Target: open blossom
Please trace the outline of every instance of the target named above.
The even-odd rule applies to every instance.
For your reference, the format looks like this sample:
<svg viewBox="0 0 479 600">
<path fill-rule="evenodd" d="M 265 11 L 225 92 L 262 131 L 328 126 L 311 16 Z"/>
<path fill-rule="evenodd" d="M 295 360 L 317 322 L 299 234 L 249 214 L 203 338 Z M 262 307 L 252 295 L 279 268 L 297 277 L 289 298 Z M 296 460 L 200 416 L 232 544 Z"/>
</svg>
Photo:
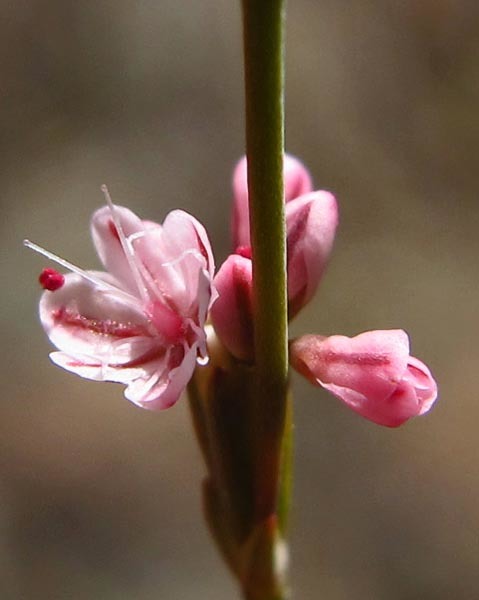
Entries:
<svg viewBox="0 0 479 600">
<path fill-rule="evenodd" d="M 198 357 L 206 359 L 205 320 L 214 295 L 212 284 L 214 265 L 210 244 L 203 226 L 189 214 L 179 210 L 169 213 L 162 225 L 141 220 L 127 208 L 112 205 L 110 200 L 109 205 L 97 210 L 92 217 L 91 232 L 97 252 L 107 272 L 84 271 L 29 242 L 25 244 L 73 271 L 65 276 L 63 281 L 53 269 L 46 269 L 39 278 L 45 288 L 40 303 L 40 318 L 47 335 L 59 351 L 49 355 L 56 364 L 83 377 L 94 380 L 119 382 L 126 385 L 125 396 L 137 405 L 150 409 L 165 409 L 176 402 L 193 374 Z"/>
<path fill-rule="evenodd" d="M 427 366 L 417 359 L 409 355 L 409 338 L 403 330 L 388 330 L 386 331 L 369 331 L 352 338 L 337 335 L 329 337 L 306 335 L 291 343 L 291 362 L 294 368 L 315 384 L 323 387 L 339 398 L 349 407 L 364 417 L 378 424 L 393 427 L 397 427 L 412 417 L 423 414 L 429 410 L 437 397 L 437 385 Z"/>
</svg>

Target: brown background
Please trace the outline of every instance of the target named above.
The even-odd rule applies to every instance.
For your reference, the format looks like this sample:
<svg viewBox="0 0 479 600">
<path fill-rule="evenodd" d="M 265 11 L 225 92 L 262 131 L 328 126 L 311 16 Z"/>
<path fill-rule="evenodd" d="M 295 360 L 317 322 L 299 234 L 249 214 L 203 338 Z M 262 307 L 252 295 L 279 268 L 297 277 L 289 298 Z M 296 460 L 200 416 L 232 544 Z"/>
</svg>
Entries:
<svg viewBox="0 0 479 600">
<path fill-rule="evenodd" d="M 85 267 L 98 266 L 88 233 L 88 216 L 103 202 L 99 186 L 108 182 L 115 201 L 158 221 L 174 206 L 192 211 L 209 229 L 219 264 L 228 251 L 230 173 L 244 146 L 240 17 L 238 3 L 232 0 L 172 1 L 18 0 L 0 3 L 0 169 L 3 349 L 0 436 L 0 571 L 1 599 L 173 600 L 237 598 L 236 591 L 207 537 L 199 509 L 199 484 L 204 471 L 193 439 L 185 401 L 161 415 L 141 411 L 122 399 L 121 386 L 89 383 L 57 369 L 48 362 L 49 344 L 37 322 L 38 275 L 45 262 L 20 246 L 26 236 Z M 289 0 L 287 79 L 287 148 L 307 162 L 318 186 L 336 192 L 341 208 L 341 224 L 332 262 L 317 299 L 293 324 L 293 334 L 309 331 L 352 334 L 368 329 L 402 327 L 411 333 L 414 354 L 428 362 L 439 380 L 441 397 L 431 414 L 392 432 L 362 421 L 326 394 L 294 378 L 296 422 L 296 479 L 292 541 L 294 598 L 305 600 L 450 600 L 478 598 L 478 345 L 479 4 L 474 0 L 362 0 L 357 2 Z"/>
</svg>

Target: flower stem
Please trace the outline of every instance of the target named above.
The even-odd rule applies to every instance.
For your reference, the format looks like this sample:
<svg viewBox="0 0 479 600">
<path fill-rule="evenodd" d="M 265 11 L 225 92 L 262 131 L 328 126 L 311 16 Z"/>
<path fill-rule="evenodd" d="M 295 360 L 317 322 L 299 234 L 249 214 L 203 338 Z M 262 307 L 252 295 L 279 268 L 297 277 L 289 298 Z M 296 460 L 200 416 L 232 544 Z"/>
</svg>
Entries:
<svg viewBox="0 0 479 600">
<path fill-rule="evenodd" d="M 286 600 L 287 550 L 285 539 L 291 487 L 292 418 L 288 384 L 287 304 L 286 287 L 286 239 L 283 182 L 284 128 L 284 0 L 243 0 L 248 180 L 252 250 L 255 319 L 254 364 L 243 363 L 229 354 L 211 330 L 208 340 L 210 360 L 207 366 L 197 370 L 189 386 L 192 415 L 208 471 L 203 487 L 203 506 L 209 528 L 226 562 L 240 584 L 245 600 Z"/>
<path fill-rule="evenodd" d="M 263 478 L 262 493 L 258 495 L 260 502 L 257 508 L 258 518 L 265 518 L 276 511 L 278 488 L 280 446 L 284 432 L 287 398 L 288 368 L 286 274 L 286 255 L 283 177 L 284 131 L 284 0 L 243 0 L 243 18 L 246 104 L 246 137 L 248 168 L 248 178 L 255 306 L 255 359 L 257 370 L 257 382 L 259 387 L 256 429 L 262 447 L 258 449 L 258 478 Z"/>
<path fill-rule="evenodd" d="M 281 548 L 285 548 L 284 538 L 291 485 L 291 415 L 288 392 L 288 352 L 286 266 L 286 238 L 283 171 L 284 143 L 284 32 L 285 0 L 242 0 L 245 68 L 246 136 L 251 239 L 252 243 L 253 276 L 255 311 L 255 387 L 251 426 L 252 430 L 255 499 L 254 513 L 257 526 L 256 557 L 251 563 L 250 578 L 244 583 L 243 592 L 246 600 L 283 600 L 286 596 L 285 580 L 286 561 L 277 561 Z"/>
</svg>

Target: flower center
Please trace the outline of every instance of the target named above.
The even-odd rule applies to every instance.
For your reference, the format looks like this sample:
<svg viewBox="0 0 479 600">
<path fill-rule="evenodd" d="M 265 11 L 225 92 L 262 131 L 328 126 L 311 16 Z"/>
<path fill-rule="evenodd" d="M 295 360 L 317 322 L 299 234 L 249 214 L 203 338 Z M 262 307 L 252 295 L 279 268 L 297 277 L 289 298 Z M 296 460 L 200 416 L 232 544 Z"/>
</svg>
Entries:
<svg viewBox="0 0 479 600">
<path fill-rule="evenodd" d="M 158 301 L 154 301 L 147 305 L 146 310 L 155 328 L 167 343 L 174 344 L 184 339 L 186 327 L 186 325 L 181 316 L 170 308 Z"/>
</svg>

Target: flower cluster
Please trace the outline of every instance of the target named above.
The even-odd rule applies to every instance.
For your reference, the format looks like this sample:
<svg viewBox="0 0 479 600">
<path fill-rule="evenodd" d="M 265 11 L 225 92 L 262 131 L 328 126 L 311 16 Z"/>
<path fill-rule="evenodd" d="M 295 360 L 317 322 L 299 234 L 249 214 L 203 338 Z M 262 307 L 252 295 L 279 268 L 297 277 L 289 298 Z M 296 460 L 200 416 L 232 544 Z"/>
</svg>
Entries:
<svg viewBox="0 0 479 600">
<path fill-rule="evenodd" d="M 437 386 L 427 366 L 409 354 L 409 338 L 403 330 L 365 332 L 355 337 L 306 335 L 290 343 L 290 358 L 292 366 L 314 384 L 325 388 L 362 416 L 378 424 L 395 427 L 412 417 L 428 411 L 437 397 Z M 284 161 L 287 243 L 288 313 L 290 320 L 312 299 L 322 278 L 332 247 L 338 220 L 336 199 L 326 191 L 313 191 L 311 177 L 305 168 L 296 158 L 286 155 Z M 250 243 L 246 160 L 242 159 L 236 168 L 233 179 L 234 197 L 232 235 L 236 250 L 224 263 L 215 277 L 219 298 L 212 308 L 211 315 L 215 330 L 231 353 L 241 360 L 254 360 L 253 330 L 254 310 L 252 290 L 252 269 Z"/>
<path fill-rule="evenodd" d="M 89 379 L 119 382 L 126 385 L 125 397 L 142 407 L 163 410 L 177 401 L 197 366 L 207 360 L 205 324 L 209 315 L 214 330 L 227 350 L 239 361 L 254 362 L 254 317 L 253 270 L 249 219 L 246 157 L 237 164 L 233 179 L 234 196 L 232 226 L 233 250 L 215 275 L 213 255 L 205 229 L 194 217 L 180 210 L 170 212 L 162 225 L 140 219 L 128 209 L 113 205 L 106 190 L 107 205 L 94 213 L 91 223 L 93 241 L 106 272 L 85 271 L 28 241 L 27 245 L 68 269 L 70 273 L 63 275 L 50 268 L 41 272 L 40 282 L 45 290 L 40 302 L 40 318 L 49 338 L 59 350 L 50 355 L 55 364 Z M 428 368 L 419 360 L 410 356 L 408 335 L 402 330 L 365 332 L 355 337 L 306 335 L 290 342 L 291 365 L 314 384 L 325 388 L 362 416 L 381 425 L 394 427 L 430 409 L 437 395 L 437 386 Z M 314 191 L 309 173 L 296 158 L 285 155 L 284 162 L 287 244 L 288 318 L 292 319 L 313 298 L 325 270 L 333 244 L 338 220 L 337 204 L 333 195 L 325 191 Z"/>
<path fill-rule="evenodd" d="M 287 243 L 287 258 L 288 312 L 290 320 L 311 300 L 317 289 L 331 251 L 338 220 L 336 199 L 330 193 L 323 191 L 312 191 L 312 183 L 308 172 L 296 158 L 286 155 L 284 161 Z M 235 250 L 222 265 L 214 279 L 219 296 L 211 311 L 212 321 L 216 331 L 230 352 L 242 360 L 254 360 L 252 277 L 252 267 L 250 241 L 246 158 L 242 158 L 236 168 L 233 180 L 234 195 L 232 233 Z"/>
</svg>

